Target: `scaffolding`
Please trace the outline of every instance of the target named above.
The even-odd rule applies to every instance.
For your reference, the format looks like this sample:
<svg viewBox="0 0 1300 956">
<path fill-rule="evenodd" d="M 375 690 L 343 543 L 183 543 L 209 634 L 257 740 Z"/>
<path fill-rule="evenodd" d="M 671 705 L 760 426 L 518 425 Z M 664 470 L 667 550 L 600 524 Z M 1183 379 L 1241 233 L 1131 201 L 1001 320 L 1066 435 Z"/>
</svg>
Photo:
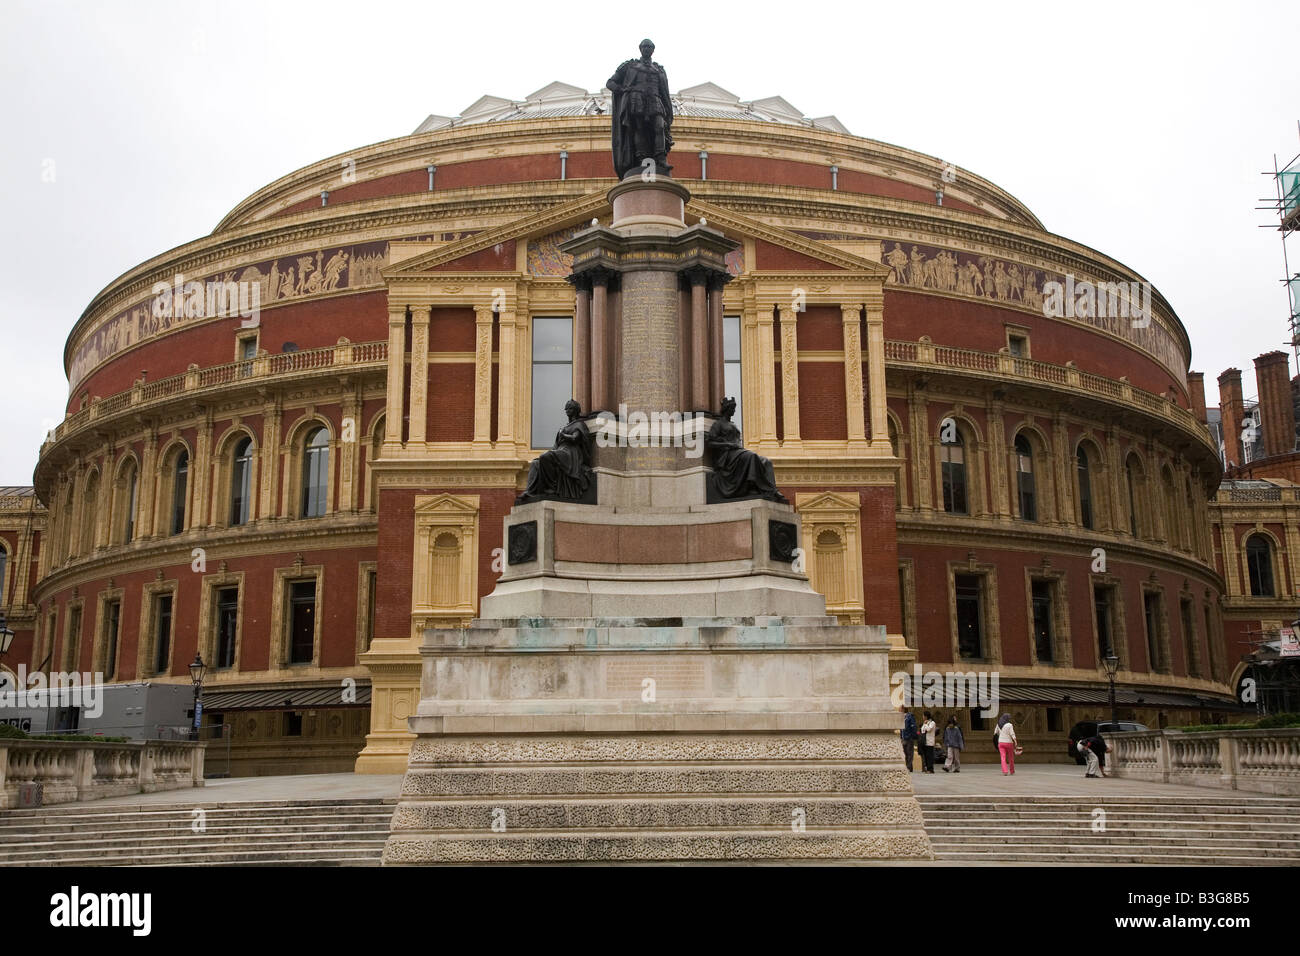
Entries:
<svg viewBox="0 0 1300 956">
<path fill-rule="evenodd" d="M 1277 225 L 1269 224 L 1266 228 L 1276 228 L 1281 232 L 1283 249 L 1284 277 L 1281 281 L 1285 287 L 1288 301 L 1288 324 L 1291 344 L 1296 362 L 1300 367 L 1300 272 L 1291 272 L 1288 238 L 1300 230 L 1300 153 L 1280 168 L 1275 153 L 1272 171 L 1262 173 L 1272 178 L 1275 196 L 1260 200 L 1267 205 L 1256 208 L 1273 212 L 1277 217 Z"/>
</svg>

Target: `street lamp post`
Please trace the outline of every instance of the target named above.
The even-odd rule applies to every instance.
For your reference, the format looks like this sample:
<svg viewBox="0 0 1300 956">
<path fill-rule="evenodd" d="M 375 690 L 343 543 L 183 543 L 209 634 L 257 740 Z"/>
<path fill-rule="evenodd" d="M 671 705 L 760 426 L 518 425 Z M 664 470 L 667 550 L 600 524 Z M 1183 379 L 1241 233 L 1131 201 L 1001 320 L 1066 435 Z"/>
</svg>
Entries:
<svg viewBox="0 0 1300 956">
<path fill-rule="evenodd" d="M 194 717 L 191 732 L 191 739 L 197 741 L 199 737 L 199 726 L 201 717 L 200 700 L 203 679 L 206 671 L 206 666 L 201 657 L 200 653 L 196 652 L 195 658 L 189 667 L 194 693 Z"/>
<path fill-rule="evenodd" d="M 1112 653 L 1102 660 L 1103 662 L 1109 682 L 1109 700 L 1111 716 L 1112 732 L 1118 732 L 1118 724 L 1116 700 L 1116 675 L 1121 661 Z"/>
</svg>

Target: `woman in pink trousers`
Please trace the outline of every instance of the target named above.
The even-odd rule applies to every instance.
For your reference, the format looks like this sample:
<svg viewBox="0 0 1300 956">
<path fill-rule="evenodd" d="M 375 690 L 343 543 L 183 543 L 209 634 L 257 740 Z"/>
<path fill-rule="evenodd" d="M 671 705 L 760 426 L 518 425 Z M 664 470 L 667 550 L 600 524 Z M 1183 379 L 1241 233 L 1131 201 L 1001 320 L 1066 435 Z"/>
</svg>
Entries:
<svg viewBox="0 0 1300 956">
<path fill-rule="evenodd" d="M 1003 714 L 999 723 L 998 736 L 998 743 L 1003 775 L 1014 774 L 1014 760 L 1017 741 L 1014 727 L 1008 714 Z"/>
</svg>

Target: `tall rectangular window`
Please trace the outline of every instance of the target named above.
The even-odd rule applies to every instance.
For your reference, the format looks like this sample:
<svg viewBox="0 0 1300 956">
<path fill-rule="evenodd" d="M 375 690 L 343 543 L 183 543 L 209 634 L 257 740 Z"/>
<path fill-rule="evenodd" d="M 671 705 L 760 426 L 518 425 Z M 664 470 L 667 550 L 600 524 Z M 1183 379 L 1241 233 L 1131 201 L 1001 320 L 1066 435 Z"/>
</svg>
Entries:
<svg viewBox="0 0 1300 956">
<path fill-rule="evenodd" d="M 573 362 L 572 330 L 573 322 L 571 317 L 535 317 L 532 321 L 532 418 L 531 443 L 533 448 L 549 448 L 553 446 L 556 434 L 566 421 L 564 406 L 573 396 L 572 380 Z M 584 408 L 583 413 L 592 411 Z"/>
<path fill-rule="evenodd" d="M 1113 635 L 1114 631 L 1113 613 L 1110 587 L 1094 587 L 1094 604 L 1099 660 L 1115 654 Z"/>
<path fill-rule="evenodd" d="M 1161 615 L 1160 596 L 1155 592 L 1143 594 L 1149 668 L 1153 671 L 1161 671 L 1165 669 L 1166 663 L 1163 658 L 1159 633 Z"/>
<path fill-rule="evenodd" d="M 289 619 L 290 635 L 290 664 L 311 664 L 314 658 L 315 643 L 316 581 L 297 581 L 290 584 L 290 615 Z"/>
<path fill-rule="evenodd" d="M 134 537 L 137 507 L 138 489 L 138 470 L 132 466 L 128 480 L 126 510 L 123 543 L 130 543 Z"/>
<path fill-rule="evenodd" d="M 981 658 L 983 654 L 982 611 L 981 578 L 976 575 L 959 575 L 955 576 L 955 589 L 958 647 L 961 658 Z"/>
<path fill-rule="evenodd" d="M 154 670 L 155 674 L 166 674 L 169 665 L 172 628 L 172 612 L 173 600 L 171 595 L 165 594 L 156 596 L 154 621 L 155 631 L 155 649 Z"/>
<path fill-rule="evenodd" d="M 73 607 L 69 618 L 67 647 L 65 652 L 67 660 L 67 669 L 71 670 L 77 668 L 80 660 L 80 646 L 82 635 L 82 607 Z"/>
<path fill-rule="evenodd" d="M 106 605 L 105 610 L 106 617 L 104 637 L 105 645 L 104 674 L 105 679 L 112 680 L 115 675 L 118 641 L 120 628 L 121 606 L 121 601 L 112 601 Z"/>
<path fill-rule="evenodd" d="M 741 329 L 739 316 L 723 316 L 724 385 L 724 396 L 733 397 L 736 401 L 736 411 L 732 421 L 743 435 L 742 416 L 742 376 L 741 353 Z"/>
<path fill-rule="evenodd" d="M 968 508 L 966 490 L 966 468 L 964 460 L 964 441 L 959 432 L 953 442 L 941 444 L 941 472 L 944 510 L 948 513 L 967 514 Z"/>
<path fill-rule="evenodd" d="M 216 659 L 213 666 L 220 668 L 230 668 L 234 666 L 236 650 L 239 592 L 237 587 L 218 589 L 216 597 Z"/>
<path fill-rule="evenodd" d="M 1185 598 L 1180 601 L 1180 612 L 1182 632 L 1186 650 L 1188 672 L 1190 676 L 1201 677 L 1201 664 L 1197 636 L 1195 632 L 1192 602 Z"/>
<path fill-rule="evenodd" d="M 1050 581 L 1033 581 L 1031 585 L 1031 599 L 1033 615 L 1033 627 L 1036 653 L 1038 661 L 1050 663 L 1054 660 L 1052 620 L 1053 615 L 1052 586 Z"/>
</svg>

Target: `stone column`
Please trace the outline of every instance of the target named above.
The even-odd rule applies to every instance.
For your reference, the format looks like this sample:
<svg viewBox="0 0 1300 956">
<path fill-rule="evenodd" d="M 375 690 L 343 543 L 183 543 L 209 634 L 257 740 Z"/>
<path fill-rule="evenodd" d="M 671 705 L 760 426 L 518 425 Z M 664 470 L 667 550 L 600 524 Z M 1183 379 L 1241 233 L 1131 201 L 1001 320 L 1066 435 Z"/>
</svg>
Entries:
<svg viewBox="0 0 1300 956">
<path fill-rule="evenodd" d="M 257 516 L 261 519 L 275 516 L 275 490 L 278 484 L 280 456 L 277 452 L 281 440 L 280 435 L 282 409 L 281 396 L 277 393 L 268 396 L 263 417 L 262 440 L 259 446 L 257 455 L 259 467 L 259 506 Z M 400 359 L 401 347 L 400 343 L 397 350 Z M 397 418 L 400 426 L 400 405 Z"/>
<path fill-rule="evenodd" d="M 708 275 L 702 269 L 690 272 L 691 296 L 691 410 L 705 409 L 709 407 L 710 384 L 709 380 Z"/>
<path fill-rule="evenodd" d="M 409 407 L 408 441 L 413 444 L 418 445 L 425 443 L 427 430 L 428 372 L 429 367 L 428 358 L 429 329 L 431 318 L 431 308 L 427 306 L 412 307 L 412 324 Z"/>
<path fill-rule="evenodd" d="M 679 406 L 683 411 L 691 408 L 693 395 L 692 386 L 691 295 L 690 285 L 684 276 L 679 279 L 678 302 L 678 340 L 680 349 L 679 354 Z"/>
<path fill-rule="evenodd" d="M 710 282 L 708 307 L 710 338 L 710 385 L 708 410 L 715 412 L 720 411 L 725 389 L 724 360 L 724 336 L 723 291 L 725 280 L 720 276 L 713 276 Z"/>
<path fill-rule="evenodd" d="M 609 410 L 613 404 L 610 386 L 610 369 L 609 352 L 612 342 L 610 332 L 610 319 L 608 305 L 608 292 L 609 274 L 601 270 L 593 270 L 591 274 L 591 352 L 592 356 L 591 373 L 591 410 Z"/>
<path fill-rule="evenodd" d="M 189 528 L 202 528 L 211 526 L 210 513 L 210 502 L 213 417 L 210 407 L 205 413 L 203 423 L 198 427 L 197 443 L 194 458 L 190 465 L 190 509 Z"/>
<path fill-rule="evenodd" d="M 926 398 L 923 391 L 914 380 L 909 380 L 907 396 L 910 440 L 912 452 L 910 456 L 913 479 L 913 507 L 924 512 L 935 510 L 930 488 L 930 477 L 933 458 L 933 447 L 931 439 Z"/>
<path fill-rule="evenodd" d="M 517 328 L 517 312 L 505 311 L 498 314 L 498 424 L 497 443 L 513 445 L 515 439 L 516 403 L 514 397 L 516 370 Z M 582 408 L 587 411 L 588 407 L 585 403 Z"/>
<path fill-rule="evenodd" d="M 143 539 L 153 536 L 155 532 L 154 515 L 154 505 L 157 487 L 157 433 L 153 425 L 148 425 L 144 434 L 139 478 L 136 528 L 136 539 Z M 49 550 L 48 544 L 43 550 Z"/>
<path fill-rule="evenodd" d="M 361 433 L 361 411 L 362 407 L 360 383 L 355 383 L 351 391 L 344 396 L 342 405 L 343 437 L 351 437 L 350 441 L 345 440 L 341 442 L 339 460 L 339 512 L 355 513 L 357 509 L 358 488 L 360 484 L 359 465 L 359 446 L 364 439 Z M 352 420 L 352 427 L 348 430 L 347 419 Z"/>
<path fill-rule="evenodd" d="M 758 418 L 760 426 L 760 441 L 773 443 L 777 442 L 775 419 L 776 388 L 775 383 L 775 349 L 773 343 L 773 316 L 770 309 L 760 306 L 757 311 L 756 320 L 759 366 L 757 379 L 759 383 L 757 394 L 760 405 Z"/>
<path fill-rule="evenodd" d="M 856 305 L 842 305 L 842 335 L 844 354 L 844 373 L 847 420 L 847 438 L 850 443 L 866 442 L 865 400 L 862 369 L 863 363 L 861 333 L 861 308 Z M 879 437 L 879 430 L 873 427 L 873 435 Z M 887 439 L 887 426 L 885 432 Z"/>
<path fill-rule="evenodd" d="M 1113 427 L 1106 431 L 1106 454 L 1109 462 L 1108 473 L 1111 479 L 1110 484 L 1110 530 L 1126 534 L 1130 534 L 1128 489 L 1126 470 L 1121 455 L 1117 433 Z"/>
<path fill-rule="evenodd" d="M 1056 525 L 1065 526 L 1074 523 L 1073 495 L 1071 491 L 1073 484 L 1073 476 L 1077 467 L 1075 457 L 1070 453 L 1067 430 L 1064 416 L 1059 410 L 1053 414 L 1052 441 L 1052 460 L 1056 507 Z"/>
<path fill-rule="evenodd" d="M 492 327 L 495 314 L 491 305 L 475 306 L 476 326 L 475 382 L 474 424 L 473 439 L 476 446 L 488 446 L 491 442 L 491 413 Z M 427 356 L 424 364 L 427 370 Z"/>
<path fill-rule="evenodd" d="M 987 403 L 988 421 L 988 435 L 990 475 L 987 499 L 984 503 L 986 513 L 1001 517 L 1018 513 L 1018 503 L 1013 510 L 1008 499 L 1017 493 L 1011 489 L 1007 471 L 1010 453 L 1005 436 L 1004 406 L 1001 401 L 991 400 Z M 968 473 L 974 470 L 968 461 Z"/>
<path fill-rule="evenodd" d="M 575 283 L 575 312 L 573 344 L 574 365 L 573 370 L 573 397 L 580 405 L 585 413 L 592 410 L 591 399 L 591 371 L 593 364 L 591 341 L 591 298 L 590 283 L 581 281 Z M 505 378 L 504 369 L 505 341 L 503 336 L 501 347 L 503 359 L 501 378 Z"/>
<path fill-rule="evenodd" d="M 402 445 L 402 420 L 405 383 L 405 333 L 406 307 L 389 307 L 389 333 L 385 428 L 385 445 L 394 449 Z"/>
<path fill-rule="evenodd" d="M 800 445 L 799 397 L 797 327 L 797 313 L 791 306 L 779 306 L 779 329 L 781 341 L 782 390 L 783 406 L 783 431 L 782 444 Z"/>
<path fill-rule="evenodd" d="M 888 430 L 886 387 L 883 290 L 867 295 L 865 302 L 866 349 L 868 369 L 867 385 L 870 407 L 870 439 L 873 447 L 885 453 L 890 453 Z"/>
</svg>

